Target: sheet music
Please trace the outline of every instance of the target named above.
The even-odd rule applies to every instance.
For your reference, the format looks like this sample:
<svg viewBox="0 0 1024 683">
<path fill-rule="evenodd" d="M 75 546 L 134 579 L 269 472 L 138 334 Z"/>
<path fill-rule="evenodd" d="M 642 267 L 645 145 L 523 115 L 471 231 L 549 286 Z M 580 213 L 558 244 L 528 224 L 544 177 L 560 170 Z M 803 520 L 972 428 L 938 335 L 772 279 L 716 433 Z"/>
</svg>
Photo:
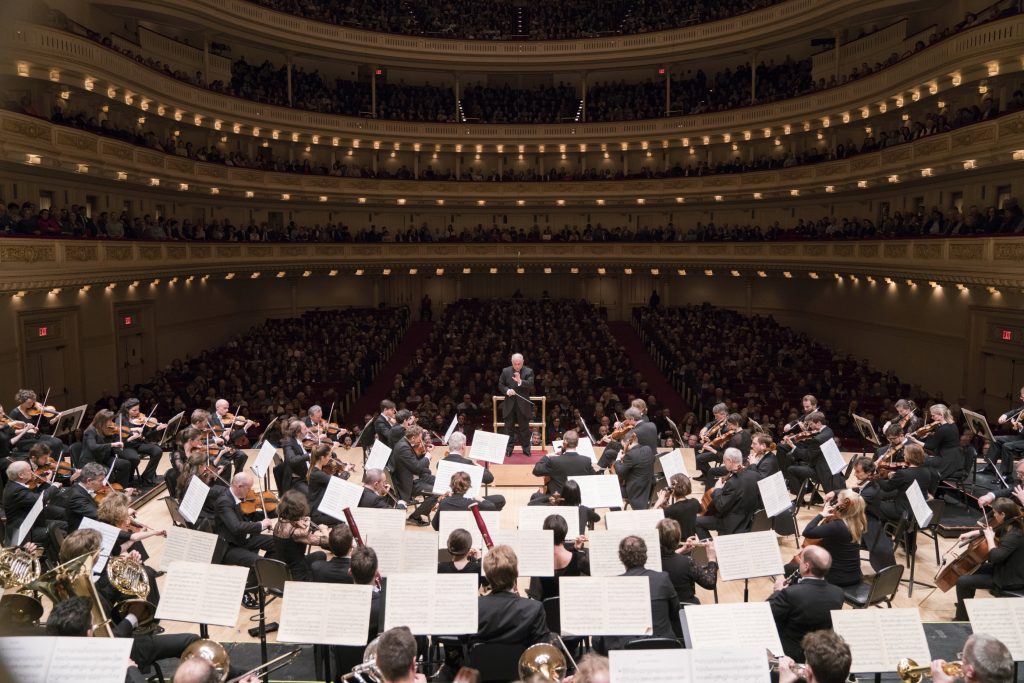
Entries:
<svg viewBox="0 0 1024 683">
<path fill-rule="evenodd" d="M 15 536 L 14 543 L 14 547 L 19 547 L 24 543 L 41 512 L 44 506 L 44 496 L 41 491 L 34 504 L 18 529 Z"/>
<path fill-rule="evenodd" d="M 420 572 L 425 573 L 436 573 L 438 558 L 438 533 L 431 530 L 426 532 L 422 531 L 403 531 L 397 534 L 385 533 L 376 533 L 371 536 L 362 536 L 368 547 L 373 548 L 377 556 L 379 573 L 385 577 L 398 573 Z"/>
<path fill-rule="evenodd" d="M 121 529 L 88 517 L 83 517 L 79 527 L 81 529 L 93 529 L 99 532 L 102 538 L 100 548 L 100 552 L 93 566 L 93 574 L 97 576 L 101 574 L 117 542 Z"/>
<path fill-rule="evenodd" d="M 757 649 L 762 653 L 767 649 L 777 656 L 784 654 L 769 603 L 763 601 L 747 603 L 728 603 L 701 605 L 687 605 L 685 611 L 693 650 L 711 647 L 724 646 L 732 646 L 738 643 Z"/>
<path fill-rule="evenodd" d="M 167 536 L 160 562 L 160 570 L 165 571 L 176 561 L 182 561 L 200 563 L 211 563 L 215 552 L 218 539 L 218 535 L 179 527 L 172 526 L 167 529 Z"/>
<path fill-rule="evenodd" d="M 523 530 L 542 530 L 545 519 L 551 515 L 560 515 L 567 523 L 567 540 L 573 539 L 581 534 L 579 512 L 579 506 L 542 506 L 536 505 L 520 507 L 518 513 L 518 529 Z"/>
<path fill-rule="evenodd" d="M 339 477 L 331 476 L 330 480 L 318 507 L 319 511 L 339 521 L 347 521 L 343 512 L 345 508 L 357 509 L 359 504 L 364 488 Z"/>
<path fill-rule="evenodd" d="M 179 510 L 184 518 L 191 524 L 195 524 L 199 518 L 200 514 L 209 494 L 210 487 L 206 484 L 197 476 L 193 476 L 180 505 Z"/>
<path fill-rule="evenodd" d="M 918 608 L 898 608 L 900 609 L 831 610 L 833 629 L 847 641 L 852 655 L 851 671 L 868 673 L 894 672 L 900 658 L 910 658 L 920 663 L 931 662 L 931 656 Z M 883 639 L 878 634 L 886 634 Z"/>
<path fill-rule="evenodd" d="M 656 527 L 658 522 L 664 519 L 664 509 L 657 509 L 609 511 L 605 516 L 606 529 L 611 530 L 622 531 L 645 530 Z"/>
<path fill-rule="evenodd" d="M 783 565 L 775 531 L 768 531 L 716 536 L 714 541 L 721 580 L 733 580 L 769 576 L 778 576 L 783 574 Z"/>
<path fill-rule="evenodd" d="M 482 535 L 471 511 L 460 511 L 446 510 L 437 512 L 439 519 L 438 549 L 446 549 L 448 537 L 453 530 L 460 528 L 464 529 L 471 534 L 473 541 L 473 547 L 483 550 L 484 546 Z M 500 529 L 500 511 L 480 511 L 489 534 L 493 534 Z"/>
<path fill-rule="evenodd" d="M 275 447 L 269 441 L 265 441 L 258 452 L 255 460 L 250 467 L 258 479 L 262 479 L 267 473 L 277 451 Z"/>
<path fill-rule="evenodd" d="M 553 538 L 553 530 L 499 530 L 490 532 L 495 545 L 509 545 L 517 555 L 519 576 L 534 577 L 554 577 Z"/>
<path fill-rule="evenodd" d="M 768 517 L 772 517 L 790 510 L 792 506 L 789 491 L 782 472 L 780 471 L 757 481 L 763 506 Z"/>
<path fill-rule="evenodd" d="M 446 446 L 452 434 L 453 434 L 457 426 L 458 415 L 457 414 L 453 416 L 452 420 L 447 429 L 442 440 Z"/>
<path fill-rule="evenodd" d="M 375 440 L 366 461 L 364 470 L 375 469 L 384 470 L 391 456 L 392 449 L 381 441 Z"/>
<path fill-rule="evenodd" d="M 649 580 L 646 576 L 591 577 L 563 577 L 559 578 L 560 623 L 562 635 L 607 635 L 616 636 L 649 635 L 653 633 Z"/>
<path fill-rule="evenodd" d="M 401 534 L 405 527 L 405 511 L 396 509 L 368 508 L 352 507 L 351 511 L 361 535 L 365 539 L 372 536 L 383 534 Z"/>
<path fill-rule="evenodd" d="M 277 637 L 277 642 L 310 643 L 328 645 L 361 646 L 367 645 L 373 586 L 364 585 L 289 581 L 285 583 L 281 606 L 280 625 Z"/>
<path fill-rule="evenodd" d="M 834 439 L 830 439 L 820 446 L 821 451 L 827 463 L 832 474 L 836 474 L 845 469 L 846 464 Z"/>
<path fill-rule="evenodd" d="M 768 683 L 770 679 L 765 651 L 747 647 L 711 647 L 698 650 L 673 649 L 669 650 L 614 650 L 609 652 L 611 683 L 692 683 Z"/>
<path fill-rule="evenodd" d="M 593 444 L 590 438 L 586 437 L 582 437 L 578 439 L 578 444 L 575 450 L 578 454 L 588 456 L 595 464 L 598 460 L 598 456 L 595 451 Z"/>
<path fill-rule="evenodd" d="M 634 535 L 643 538 L 646 544 L 648 559 L 646 565 L 646 569 L 661 571 L 661 564 L 660 541 L 658 531 L 653 526 L 645 530 L 594 530 L 587 533 L 589 548 L 591 577 L 612 577 L 621 575 L 625 572 L 625 568 L 619 559 L 618 552 L 620 541 L 627 536 Z"/>
<path fill-rule="evenodd" d="M 509 438 L 507 434 L 498 434 L 482 430 L 478 430 L 473 433 L 472 459 L 500 464 L 504 463 L 506 450 Z"/>
<path fill-rule="evenodd" d="M 240 604 L 248 576 L 248 567 L 178 561 L 171 564 L 167 572 L 156 614 L 156 619 L 162 619 L 234 627 L 238 619 Z"/>
<path fill-rule="evenodd" d="M 569 476 L 569 480 L 575 481 L 579 484 L 581 495 L 581 501 L 584 506 L 592 508 L 607 508 L 622 507 L 623 500 L 618 477 L 611 475 L 596 475 Z"/>
<path fill-rule="evenodd" d="M 22 637 L 0 637 L 0 683 L 65 683 L 70 680 L 79 683 L 124 683 L 133 641 L 129 638 L 58 637 L 54 636 Z"/>
<path fill-rule="evenodd" d="M 678 448 L 669 452 L 659 456 L 659 460 L 662 466 L 666 481 L 670 481 L 673 476 L 677 474 L 682 474 L 689 477 L 682 450 Z"/>
<path fill-rule="evenodd" d="M 923 493 L 918 483 L 915 479 L 905 492 L 915 517 L 916 522 L 921 529 L 927 527 L 930 523 L 933 513 L 926 501 Z"/>
<path fill-rule="evenodd" d="M 478 628 L 478 576 L 474 574 L 439 574 L 406 573 L 392 575 L 388 578 L 383 631 L 401 625 L 408 626 L 414 635 L 459 635 L 476 633 Z"/>
<path fill-rule="evenodd" d="M 437 460 L 437 467 L 433 493 L 439 495 L 447 493 L 450 488 L 451 476 L 457 472 L 465 472 L 470 475 L 471 487 L 465 495 L 472 498 L 479 496 L 484 472 L 484 468 L 478 465 L 470 464 L 464 464 L 445 459 Z"/>
<path fill-rule="evenodd" d="M 973 632 L 990 634 L 1005 644 L 1015 661 L 1024 660 L 1024 598 L 990 598 L 980 599 L 965 599 L 965 604 Z"/>
</svg>

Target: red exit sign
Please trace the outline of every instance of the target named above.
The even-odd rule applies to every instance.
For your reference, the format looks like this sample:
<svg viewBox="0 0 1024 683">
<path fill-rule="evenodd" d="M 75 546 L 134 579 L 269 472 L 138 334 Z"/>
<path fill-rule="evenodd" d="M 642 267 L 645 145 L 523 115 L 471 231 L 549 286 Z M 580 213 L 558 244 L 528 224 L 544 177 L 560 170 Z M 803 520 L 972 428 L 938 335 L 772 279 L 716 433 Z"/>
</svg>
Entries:
<svg viewBox="0 0 1024 683">
<path fill-rule="evenodd" d="M 1001 330 L 1001 339 L 1008 342 L 1013 340 L 1013 334 L 1012 330 L 1006 329 Z"/>
<path fill-rule="evenodd" d="M 129 327 L 133 325 L 133 317 L 127 315 L 122 318 L 124 319 L 123 320 L 124 326 Z"/>
<path fill-rule="evenodd" d="M 48 334 L 48 327 L 44 326 L 40 326 L 39 328 L 38 326 L 38 336 L 41 337 L 46 337 Z"/>
</svg>

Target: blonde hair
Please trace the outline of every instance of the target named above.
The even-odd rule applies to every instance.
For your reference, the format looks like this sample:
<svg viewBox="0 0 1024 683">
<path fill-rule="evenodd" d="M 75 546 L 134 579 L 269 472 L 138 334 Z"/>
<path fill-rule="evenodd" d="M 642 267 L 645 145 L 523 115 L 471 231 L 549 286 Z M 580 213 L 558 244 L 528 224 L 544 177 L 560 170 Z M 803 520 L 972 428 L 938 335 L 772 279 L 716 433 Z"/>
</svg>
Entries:
<svg viewBox="0 0 1024 683">
<path fill-rule="evenodd" d="M 129 498 L 124 494 L 115 492 L 107 495 L 99 505 L 97 512 L 97 519 L 112 526 L 120 527 L 130 516 Z"/>
<path fill-rule="evenodd" d="M 845 510 L 838 515 L 846 524 L 854 543 L 859 544 L 867 526 L 865 510 L 865 501 L 859 494 L 850 489 L 843 489 L 837 493 L 837 501 L 846 502 Z"/>
<path fill-rule="evenodd" d="M 940 403 L 936 403 L 930 407 L 929 412 L 932 414 L 938 414 L 944 423 L 954 423 L 954 419 L 950 411 L 946 405 Z"/>
</svg>

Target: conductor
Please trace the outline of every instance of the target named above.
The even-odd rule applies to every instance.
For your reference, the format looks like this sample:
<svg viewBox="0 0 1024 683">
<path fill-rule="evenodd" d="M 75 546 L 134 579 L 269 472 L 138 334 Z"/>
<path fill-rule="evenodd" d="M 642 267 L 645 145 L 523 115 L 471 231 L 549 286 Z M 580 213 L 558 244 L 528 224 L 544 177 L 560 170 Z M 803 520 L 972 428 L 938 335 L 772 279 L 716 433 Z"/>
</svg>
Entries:
<svg viewBox="0 0 1024 683">
<path fill-rule="evenodd" d="M 523 354 L 516 353 L 511 356 L 511 366 L 502 369 L 499 381 L 499 393 L 506 397 L 502 407 L 505 430 L 509 437 L 506 453 L 506 457 L 511 454 L 517 432 L 523 452 L 528 458 L 531 454 L 531 439 L 529 423 L 533 407 L 529 398 L 534 390 L 535 375 L 532 369 L 524 366 Z"/>
</svg>

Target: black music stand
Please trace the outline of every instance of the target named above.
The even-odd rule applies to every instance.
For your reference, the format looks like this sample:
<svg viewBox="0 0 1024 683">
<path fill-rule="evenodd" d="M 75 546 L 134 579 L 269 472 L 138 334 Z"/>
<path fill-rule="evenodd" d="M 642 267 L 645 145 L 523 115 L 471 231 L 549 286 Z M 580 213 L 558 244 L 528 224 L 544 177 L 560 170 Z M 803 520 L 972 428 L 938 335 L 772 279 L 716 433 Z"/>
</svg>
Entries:
<svg viewBox="0 0 1024 683">
<path fill-rule="evenodd" d="M 363 463 L 364 469 L 368 456 L 369 450 L 372 449 L 375 438 L 375 433 L 373 428 L 373 424 L 376 418 L 371 418 L 363 427 L 357 440 L 354 445 L 363 449 Z"/>
<path fill-rule="evenodd" d="M 987 418 L 979 413 L 963 408 L 962 412 L 964 416 L 965 424 L 970 432 L 977 436 L 980 436 L 983 440 L 987 440 L 990 444 L 995 443 L 995 438 L 988 423 Z M 1009 484 L 996 465 L 988 456 L 986 451 L 982 456 L 986 462 L 995 472 L 997 477 L 1005 488 L 1012 488 Z M 973 482 L 976 484 L 977 472 L 977 467 L 975 469 Z"/>
<path fill-rule="evenodd" d="M 57 438 L 61 438 L 65 434 L 70 435 L 79 429 L 88 406 L 84 404 L 61 412 L 51 421 L 54 425 L 54 429 L 52 435 Z"/>
<path fill-rule="evenodd" d="M 861 438 L 862 444 L 861 454 L 867 457 L 869 450 L 865 444 L 870 444 L 876 448 L 881 446 L 881 440 L 875 431 L 873 426 L 869 420 L 856 414 L 850 413 L 854 426 Z M 853 467 L 856 458 L 852 458 L 844 473 L 845 477 L 848 479 Z M 874 447 L 869 451 L 874 454 Z"/>
<path fill-rule="evenodd" d="M 181 427 L 185 412 L 181 411 L 170 419 L 167 423 L 164 433 L 158 445 L 164 450 L 173 450 L 174 446 L 174 441 L 177 434 Z"/>
</svg>

